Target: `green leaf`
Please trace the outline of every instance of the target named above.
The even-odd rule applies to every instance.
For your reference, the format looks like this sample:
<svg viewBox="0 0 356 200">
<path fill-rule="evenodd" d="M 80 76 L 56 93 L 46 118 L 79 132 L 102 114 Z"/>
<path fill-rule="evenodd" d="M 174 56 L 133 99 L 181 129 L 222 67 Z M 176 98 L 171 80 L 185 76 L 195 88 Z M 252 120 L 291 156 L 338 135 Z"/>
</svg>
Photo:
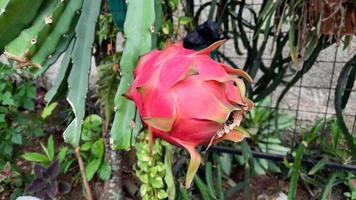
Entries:
<svg viewBox="0 0 356 200">
<path fill-rule="evenodd" d="M 0 83 L 0 92 L 3 93 L 3 90 L 6 88 L 7 84 L 5 83 Z M 0 78 L 2 78 L 1 76 Z"/>
<path fill-rule="evenodd" d="M 85 118 L 83 125 L 85 128 L 94 129 L 98 129 L 100 130 L 101 128 L 102 120 L 100 116 L 95 114 L 93 114 L 89 115 L 89 116 Z"/>
<path fill-rule="evenodd" d="M 92 144 L 91 153 L 95 158 L 101 159 L 100 160 L 103 158 L 104 152 L 104 140 L 102 139 L 98 139 L 100 140 L 95 141 L 93 145 Z"/>
<path fill-rule="evenodd" d="M 183 25 L 187 25 L 188 24 L 192 21 L 192 18 L 185 16 L 180 16 L 179 19 L 179 23 Z"/>
<path fill-rule="evenodd" d="M 3 122 L 5 122 L 5 116 L 7 115 L 3 114 L 0 114 L 0 123 Z"/>
<path fill-rule="evenodd" d="M 91 149 L 93 144 L 91 143 L 93 142 L 87 142 L 83 144 L 82 144 L 80 148 L 80 151 L 87 151 Z"/>
<path fill-rule="evenodd" d="M 7 91 L 8 92 L 3 93 L 0 97 L 0 102 L 1 100 L 3 105 L 7 105 L 10 106 L 15 105 L 15 103 L 13 99 L 12 100 L 12 96 L 11 93 Z"/>
<path fill-rule="evenodd" d="M 259 176 L 264 175 L 266 174 L 266 170 L 261 166 L 260 162 L 254 162 L 254 172 L 257 173 L 255 174 Z"/>
<path fill-rule="evenodd" d="M 189 195 L 187 189 L 183 186 L 180 187 L 180 192 L 182 196 L 183 200 L 190 200 Z"/>
<path fill-rule="evenodd" d="M 328 195 L 331 191 L 334 183 L 335 182 L 338 175 L 338 173 L 336 172 L 334 173 L 333 173 L 329 179 L 327 184 L 326 184 L 324 189 L 322 193 L 321 199 L 323 200 L 327 200 L 328 199 Z"/>
<path fill-rule="evenodd" d="M 289 186 L 288 196 L 288 200 L 292 200 L 295 199 L 296 191 L 297 191 L 298 181 L 300 173 L 302 160 L 304 155 L 304 153 L 308 145 L 316 138 L 317 134 L 324 124 L 324 120 L 320 120 L 314 125 L 309 134 L 308 133 L 300 143 L 296 151 L 294 162 L 291 169 L 291 178 Z"/>
<path fill-rule="evenodd" d="M 47 162 L 49 161 L 47 157 L 47 156 L 44 155 L 39 153 L 33 152 L 29 152 L 31 153 L 26 153 L 21 156 L 23 158 L 26 160 L 33 162 L 41 162 L 39 163 Z"/>
<path fill-rule="evenodd" d="M 75 159 L 72 159 L 68 161 L 69 162 L 64 164 L 66 164 L 64 168 L 64 173 L 65 173 L 69 170 L 73 163 L 77 162 L 76 161 Z"/>
<path fill-rule="evenodd" d="M 147 194 L 148 190 L 148 185 L 146 184 L 142 184 L 140 187 L 140 194 L 141 196 L 145 196 Z"/>
<path fill-rule="evenodd" d="M 40 143 L 40 144 L 42 148 L 42 149 L 47 157 L 47 158 L 50 162 L 50 156 L 48 150 L 43 144 L 44 143 Z"/>
<path fill-rule="evenodd" d="M 174 180 L 175 180 L 173 175 L 172 168 L 172 147 L 170 144 L 166 143 L 165 145 L 164 143 L 165 149 L 164 165 L 165 169 L 165 175 L 164 179 L 166 183 L 167 187 L 168 199 L 171 200 L 175 200 L 176 193 L 176 189 Z"/>
<path fill-rule="evenodd" d="M 201 196 L 203 200 L 209 200 L 211 199 L 209 195 L 209 191 L 208 188 L 201 179 L 198 175 L 197 175 L 194 176 L 194 181 L 196 184 L 200 192 Z"/>
<path fill-rule="evenodd" d="M 48 137 L 47 148 L 50 162 L 51 161 L 53 161 L 55 156 L 55 147 L 54 140 L 52 135 L 50 135 L 49 139 Z"/>
<path fill-rule="evenodd" d="M 231 172 L 232 166 L 232 156 L 230 154 L 226 153 L 222 153 L 220 157 L 219 155 L 220 162 L 222 163 L 221 168 L 222 166 L 222 171 L 227 175 L 229 176 Z"/>
<path fill-rule="evenodd" d="M 345 50 L 349 45 L 352 40 L 352 37 L 354 36 L 350 35 L 345 35 L 343 43 L 343 50 Z"/>
<path fill-rule="evenodd" d="M 172 8 L 170 9 L 175 10 L 177 8 L 178 4 L 178 0 L 168 0 L 168 5 Z"/>
<path fill-rule="evenodd" d="M 101 164 L 101 159 L 95 159 L 91 161 L 85 168 L 85 169 L 86 176 L 88 180 L 89 181 L 93 178 L 94 174 L 98 171 Z"/>
<path fill-rule="evenodd" d="M 325 156 L 324 158 L 323 158 L 316 163 L 308 173 L 308 175 L 313 175 L 317 172 L 324 167 L 328 160 Z"/>
<path fill-rule="evenodd" d="M 158 191 L 157 196 L 159 199 L 164 199 L 168 197 L 168 196 L 167 192 L 161 189 L 161 190 Z"/>
<path fill-rule="evenodd" d="M 66 157 L 66 155 L 68 151 L 68 147 L 62 147 L 62 149 L 61 147 L 57 156 L 58 160 L 59 158 L 60 163 L 63 162 Z"/>
<path fill-rule="evenodd" d="M 216 199 L 215 193 L 216 193 L 214 188 L 214 184 L 212 172 L 212 164 L 211 162 L 207 162 L 206 166 L 205 167 L 205 174 L 207 185 L 208 191 L 210 196 L 214 199 Z"/>
<path fill-rule="evenodd" d="M 104 181 L 108 181 L 110 179 L 111 173 L 111 168 L 110 164 L 106 161 L 104 161 L 101 165 L 99 171 L 99 177 Z"/>
<path fill-rule="evenodd" d="M 15 133 L 16 134 L 12 134 L 11 138 L 11 142 L 15 144 L 19 144 L 19 145 L 23 144 L 23 139 L 21 134 Z"/>
<path fill-rule="evenodd" d="M 331 124 L 331 131 L 333 146 L 335 148 L 337 148 L 337 146 L 339 143 L 340 136 L 341 132 L 341 130 L 338 125 L 336 120 L 333 120 Z"/>
<path fill-rule="evenodd" d="M 222 183 L 222 176 L 221 163 L 217 156 L 217 154 L 214 154 L 213 157 L 217 167 L 216 172 L 216 178 L 217 182 L 216 187 L 219 200 L 220 199 L 225 199 L 224 196 L 223 188 Z"/>
<path fill-rule="evenodd" d="M 164 184 L 162 178 L 157 176 L 155 177 L 154 177 L 151 179 L 149 181 L 153 188 L 163 188 Z"/>
<path fill-rule="evenodd" d="M 144 175 L 139 175 L 138 177 L 141 182 L 145 184 L 149 184 L 149 179 L 147 174 L 142 174 Z"/>
<path fill-rule="evenodd" d="M 48 104 L 46 106 L 43 110 L 41 114 L 41 117 L 44 119 L 51 115 L 53 111 L 56 107 L 58 104 L 59 103 L 56 102 Z"/>
</svg>

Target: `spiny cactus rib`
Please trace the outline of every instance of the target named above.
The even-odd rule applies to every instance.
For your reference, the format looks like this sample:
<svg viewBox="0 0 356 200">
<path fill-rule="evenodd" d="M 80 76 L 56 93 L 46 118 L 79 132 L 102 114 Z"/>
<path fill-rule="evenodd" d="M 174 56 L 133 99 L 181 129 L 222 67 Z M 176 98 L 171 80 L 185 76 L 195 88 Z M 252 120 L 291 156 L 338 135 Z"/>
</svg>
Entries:
<svg viewBox="0 0 356 200">
<path fill-rule="evenodd" d="M 77 11 L 81 8 L 83 1 L 84 0 L 71 0 L 63 12 L 55 26 L 52 31 L 49 35 L 45 40 L 42 45 L 38 51 L 31 59 L 31 63 L 32 63 L 36 66 L 42 66 L 45 61 L 49 56 L 55 52 L 57 46 L 60 41 L 69 31 L 76 15 L 78 15 Z"/>
<path fill-rule="evenodd" d="M 69 47 L 70 44 L 74 37 L 74 24 L 76 24 L 77 20 L 76 18 L 74 23 L 73 21 L 73 28 L 71 28 L 72 31 L 66 34 L 66 36 L 61 38 L 58 45 L 57 46 L 55 52 L 48 57 L 44 63 L 43 62 L 42 68 L 35 68 L 33 67 L 29 69 L 35 77 L 37 77 L 41 75 L 49 69 L 58 59 L 64 52 L 66 52 Z"/>
<path fill-rule="evenodd" d="M 115 103 L 116 111 L 112 129 L 110 134 L 116 148 L 121 149 L 128 149 L 131 144 L 132 128 L 131 124 L 135 119 L 136 110 L 134 104 L 126 99 L 123 95 L 128 89 L 133 79 L 132 75 L 138 58 L 141 55 L 148 52 L 152 47 L 150 30 L 152 30 L 155 18 L 154 0 L 147 0 L 143 1 L 139 0 L 129 0 L 128 7 L 124 28 L 126 39 L 124 50 L 120 64 L 120 71 L 122 75 L 118 89 L 115 98 Z"/>
<path fill-rule="evenodd" d="M 68 0 L 54 0 L 49 2 L 48 2 L 45 8 L 36 18 L 32 26 L 22 31 L 20 35 L 8 44 L 5 48 L 5 53 L 8 58 L 18 61 L 19 66 L 31 65 L 30 59 L 38 49 L 45 40 L 51 31 L 67 4 Z"/>
<path fill-rule="evenodd" d="M 76 35 L 76 39 L 71 57 L 72 57 L 72 68 L 68 80 L 68 87 L 69 91 L 68 94 L 67 99 L 71 106 L 75 114 L 75 118 L 70 124 L 65 131 L 63 136 L 66 142 L 71 144 L 76 147 L 79 145 L 81 135 L 82 123 L 85 113 L 85 101 L 88 89 L 88 85 L 90 69 L 91 65 L 92 45 L 94 38 L 95 32 L 95 28 L 97 20 L 100 10 L 101 0 L 84 0 L 82 12 L 75 30 Z"/>
<path fill-rule="evenodd" d="M 65 96 L 65 94 L 68 90 L 68 85 L 67 80 L 72 66 L 71 59 L 71 55 L 75 41 L 75 39 L 72 39 L 64 56 L 62 60 L 60 68 L 57 76 L 53 83 L 53 87 L 49 90 L 45 96 L 45 99 L 47 102 L 49 104 L 57 100 L 61 97 Z"/>
<path fill-rule="evenodd" d="M 27 24 L 31 23 L 37 14 L 40 7 L 44 0 L 1 0 L 0 3 L 0 52 L 3 52 L 4 46 L 14 39 L 23 29 Z"/>
</svg>

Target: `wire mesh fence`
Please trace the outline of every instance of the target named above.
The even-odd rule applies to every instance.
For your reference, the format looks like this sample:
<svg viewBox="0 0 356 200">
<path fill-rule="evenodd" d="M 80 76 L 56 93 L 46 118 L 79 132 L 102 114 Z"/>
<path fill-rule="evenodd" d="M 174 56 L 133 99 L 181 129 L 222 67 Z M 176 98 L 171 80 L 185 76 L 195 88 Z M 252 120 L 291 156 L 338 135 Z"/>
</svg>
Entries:
<svg viewBox="0 0 356 200">
<path fill-rule="evenodd" d="M 333 103 L 334 99 L 335 89 L 340 72 L 342 68 L 352 56 L 353 51 L 349 49 L 343 50 L 342 45 L 335 44 L 323 50 L 322 50 L 311 70 L 302 75 L 301 79 L 291 88 L 282 100 L 281 105 L 278 109 L 289 114 L 294 115 L 297 120 L 294 128 L 296 132 L 300 126 L 309 125 L 317 119 L 329 119 L 335 116 L 335 111 Z M 344 110 L 344 116 L 346 119 L 349 130 L 353 133 L 355 132 L 356 114 L 356 89 L 352 89 L 349 102 Z M 231 60 L 238 66 L 242 66 L 246 59 L 246 52 L 242 51 L 242 55 L 235 54 L 234 45 L 231 37 L 222 48 L 222 53 Z M 271 62 L 271 56 L 274 48 L 270 42 L 267 52 L 262 56 L 262 60 L 267 67 Z M 261 1 L 249 0 L 251 1 L 246 1 L 247 7 L 259 12 L 261 5 Z M 272 99 L 271 109 L 275 109 L 276 100 L 279 96 L 282 88 L 278 88 L 268 97 Z M 209 9 L 205 9 L 199 22 L 204 22 L 208 15 Z M 209 1 L 200 0 L 195 6 L 196 10 Z M 246 13 L 244 18 L 252 23 L 252 16 Z M 247 32 L 250 39 L 252 39 L 252 32 Z M 288 50 L 285 50 L 285 55 L 288 55 Z M 356 45 L 356 40 L 352 42 Z M 259 79 L 258 74 L 255 79 Z"/>
<path fill-rule="evenodd" d="M 291 65 L 285 74 L 280 84 L 267 97 L 271 102 L 267 107 L 272 112 L 285 113 L 294 118 L 295 120 L 292 126 L 284 130 L 283 133 L 287 138 L 285 142 L 288 146 L 293 147 L 298 143 L 301 135 L 320 119 L 329 120 L 334 119 L 336 115 L 334 104 L 336 86 L 342 69 L 353 56 L 356 42 L 354 39 L 349 49 L 343 49 L 343 46 L 335 43 L 326 48 L 321 50 L 311 67 L 307 69 L 303 68 L 298 71 L 301 72 L 300 78 L 286 90 L 289 81 L 293 79 L 298 72 Z M 236 44 L 233 37 L 227 33 L 229 39 L 221 49 L 222 60 L 228 64 L 234 64 L 239 67 L 243 68 L 246 64 L 249 57 L 247 49 L 240 48 L 238 53 L 236 49 Z M 352 89 L 348 103 L 343 111 L 343 116 L 350 134 L 356 134 L 356 89 Z M 242 16 L 243 21 L 237 23 L 249 22 L 253 27 L 256 15 L 261 9 L 262 0 L 246 0 Z M 266 44 L 266 48 L 261 57 L 262 64 L 267 68 L 275 62 L 274 54 L 278 48 L 274 42 L 273 36 L 270 35 Z M 199 23 L 206 21 L 209 14 L 211 1 L 202 0 L 198 1 L 194 1 L 195 12 L 200 12 Z M 251 86 L 258 89 L 258 80 L 265 77 L 262 76 L 264 72 L 259 68 L 254 78 L 255 82 Z M 245 31 L 250 43 L 256 42 L 254 36 L 254 30 L 252 28 Z M 289 51 L 285 44 L 281 53 L 282 57 L 288 57 Z M 263 38 L 257 41 L 258 44 L 263 44 Z M 238 13 L 239 6 L 234 10 L 229 11 Z M 330 130 L 325 125 L 323 133 Z M 273 121 L 269 126 L 274 126 Z"/>
</svg>

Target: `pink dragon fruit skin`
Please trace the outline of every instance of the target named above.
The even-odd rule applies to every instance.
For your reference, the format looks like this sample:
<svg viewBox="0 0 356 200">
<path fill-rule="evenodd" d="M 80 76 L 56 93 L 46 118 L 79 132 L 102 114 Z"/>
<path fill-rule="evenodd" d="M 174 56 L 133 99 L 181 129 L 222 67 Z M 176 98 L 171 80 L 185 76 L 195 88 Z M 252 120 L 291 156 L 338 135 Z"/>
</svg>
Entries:
<svg viewBox="0 0 356 200">
<path fill-rule="evenodd" d="M 183 48 L 182 43 L 168 44 L 165 49 L 152 51 L 140 58 L 134 73 L 134 80 L 126 96 L 135 102 L 142 120 L 148 127 L 150 139 L 150 151 L 152 151 L 153 142 L 155 138 L 160 138 L 167 141 L 172 144 L 184 148 L 189 151 L 191 158 L 186 178 L 186 187 L 190 187 L 193 178 L 199 167 L 202 158 L 195 148 L 201 144 L 210 145 L 223 140 L 228 140 L 236 142 L 241 141 L 246 135 L 237 130 L 244 115 L 244 113 L 253 107 L 253 103 L 245 97 L 245 88 L 244 83 L 239 77 L 252 81 L 248 74 L 241 70 L 232 68 L 221 63 L 215 61 L 209 57 L 210 52 L 225 42 L 223 40 L 215 43 L 205 49 L 198 51 L 191 50 Z"/>
</svg>

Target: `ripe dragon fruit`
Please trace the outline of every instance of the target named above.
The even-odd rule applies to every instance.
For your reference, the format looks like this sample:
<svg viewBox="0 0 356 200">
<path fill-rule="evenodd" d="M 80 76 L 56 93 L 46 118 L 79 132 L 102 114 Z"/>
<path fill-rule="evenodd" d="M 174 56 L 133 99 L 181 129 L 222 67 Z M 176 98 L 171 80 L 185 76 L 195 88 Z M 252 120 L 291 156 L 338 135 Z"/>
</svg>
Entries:
<svg viewBox="0 0 356 200">
<path fill-rule="evenodd" d="M 193 178 L 199 167 L 202 158 L 195 148 L 201 144 L 210 145 L 223 140 L 228 140 L 236 142 L 240 141 L 246 136 L 238 127 L 241 121 L 244 117 L 245 112 L 250 110 L 253 106 L 253 102 L 245 97 L 245 86 L 243 81 L 239 77 L 251 81 L 250 76 L 242 70 L 233 68 L 217 62 L 209 57 L 210 52 L 224 43 L 223 39 L 202 50 L 198 51 L 183 48 L 182 43 L 171 44 L 167 43 L 166 49 L 152 51 L 140 58 L 134 73 L 134 80 L 126 96 L 135 102 L 142 120 L 147 126 L 149 131 L 150 151 L 152 151 L 152 146 L 155 138 L 161 138 L 176 146 L 185 148 L 189 152 L 191 157 L 186 178 L 186 187 L 190 187 Z"/>
</svg>

